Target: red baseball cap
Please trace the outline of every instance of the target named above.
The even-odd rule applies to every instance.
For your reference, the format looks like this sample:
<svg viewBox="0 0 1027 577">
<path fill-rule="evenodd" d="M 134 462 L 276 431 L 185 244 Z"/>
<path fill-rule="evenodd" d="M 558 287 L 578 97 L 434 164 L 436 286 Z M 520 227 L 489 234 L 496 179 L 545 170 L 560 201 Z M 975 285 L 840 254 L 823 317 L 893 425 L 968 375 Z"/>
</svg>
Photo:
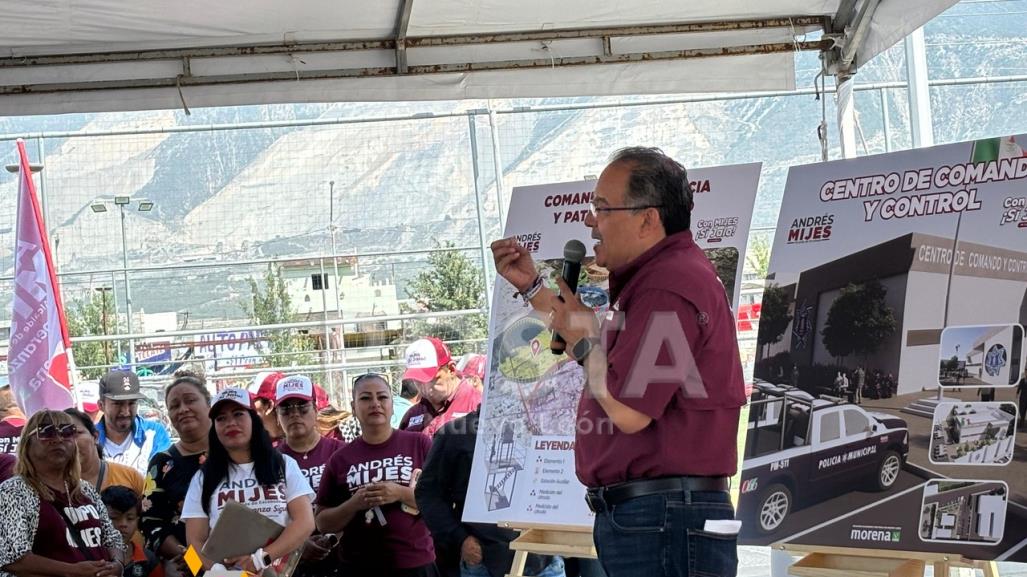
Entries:
<svg viewBox="0 0 1027 577">
<path fill-rule="evenodd" d="M 452 357 L 448 348 L 442 341 L 434 337 L 428 337 L 417 340 L 407 347 L 405 354 L 406 364 L 406 369 L 401 378 L 405 380 L 411 379 L 421 383 L 427 383 L 434 379 L 440 368 L 452 362 Z"/>
<path fill-rule="evenodd" d="M 276 388 L 278 381 L 285 376 L 283 372 L 262 372 L 257 374 L 248 389 L 255 399 L 263 399 L 273 404 L 276 396 Z"/>
<path fill-rule="evenodd" d="M 485 355 L 474 353 L 469 353 L 461 358 L 457 366 L 458 375 L 463 378 L 474 376 L 484 381 L 485 375 L 486 359 Z"/>
<path fill-rule="evenodd" d="M 330 400 L 326 391 L 320 386 L 315 383 L 313 386 L 314 392 L 315 407 L 318 412 L 330 406 Z"/>
<path fill-rule="evenodd" d="M 88 413 L 95 413 L 99 411 L 99 383 L 91 381 L 79 383 L 77 391 L 79 400 L 81 401 L 82 410 Z"/>
</svg>

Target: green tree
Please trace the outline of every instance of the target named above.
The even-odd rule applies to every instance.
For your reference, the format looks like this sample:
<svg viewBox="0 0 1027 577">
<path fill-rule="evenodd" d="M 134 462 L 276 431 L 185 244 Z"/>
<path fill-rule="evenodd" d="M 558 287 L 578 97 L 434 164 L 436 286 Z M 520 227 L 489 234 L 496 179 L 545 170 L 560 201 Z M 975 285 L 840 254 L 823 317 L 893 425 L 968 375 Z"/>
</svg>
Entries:
<svg viewBox="0 0 1027 577">
<path fill-rule="evenodd" d="M 769 267 L 771 247 L 769 238 L 765 235 L 752 235 L 746 250 L 746 268 L 750 271 L 756 274 L 757 278 L 762 279 L 767 278 Z"/>
<path fill-rule="evenodd" d="M 738 250 L 734 248 L 716 248 L 714 249 L 705 249 L 704 253 L 713 265 L 729 297 L 733 296 L 736 279 L 737 269 L 739 254 Z"/>
<path fill-rule="evenodd" d="M 765 287 L 762 299 L 758 332 L 758 341 L 761 346 L 769 345 L 780 341 L 788 325 L 792 321 L 792 317 L 789 313 L 791 298 L 787 291 L 775 284 Z"/>
<path fill-rule="evenodd" d="M 269 263 L 266 271 L 260 282 L 252 277 L 248 279 L 251 291 L 251 298 L 242 304 L 243 310 L 255 324 L 262 325 L 279 324 L 293 322 L 295 313 L 280 266 Z M 257 344 L 258 348 L 272 366 L 291 365 L 309 365 L 315 362 L 316 343 L 308 336 L 288 330 L 265 331 L 266 340 Z"/>
<path fill-rule="evenodd" d="M 429 268 L 419 273 L 410 283 L 406 290 L 409 297 L 413 299 L 425 310 L 433 312 L 471 309 L 484 310 L 486 301 L 484 277 L 483 272 L 476 262 L 460 251 L 443 250 L 430 253 L 428 258 Z M 431 323 L 420 321 L 413 323 L 409 328 L 413 337 L 434 336 L 446 341 L 460 341 L 482 339 L 487 336 L 487 316 L 483 312 L 459 318 L 447 318 Z M 452 354 L 457 355 L 479 348 L 470 343 L 458 343 L 451 347 Z M 451 241 L 442 245 L 436 244 L 436 248 L 451 249 L 455 246 Z"/>
<path fill-rule="evenodd" d="M 89 298 L 75 299 L 65 310 L 69 334 L 73 337 L 108 335 L 118 333 L 118 321 L 112 296 L 104 292 L 93 292 Z M 118 363 L 116 347 L 112 342 L 95 342 L 77 343 L 72 347 L 76 366 L 83 367 L 110 365 Z M 97 379 L 107 372 L 105 368 L 86 369 L 80 371 L 83 377 L 90 379 Z"/>
<path fill-rule="evenodd" d="M 825 347 L 833 356 L 843 358 L 853 354 L 865 357 L 873 353 L 896 331 L 897 323 L 893 312 L 886 302 L 887 289 L 879 282 L 875 280 L 860 284 L 850 284 L 843 288 L 829 309 L 824 328 L 821 333 Z"/>
</svg>

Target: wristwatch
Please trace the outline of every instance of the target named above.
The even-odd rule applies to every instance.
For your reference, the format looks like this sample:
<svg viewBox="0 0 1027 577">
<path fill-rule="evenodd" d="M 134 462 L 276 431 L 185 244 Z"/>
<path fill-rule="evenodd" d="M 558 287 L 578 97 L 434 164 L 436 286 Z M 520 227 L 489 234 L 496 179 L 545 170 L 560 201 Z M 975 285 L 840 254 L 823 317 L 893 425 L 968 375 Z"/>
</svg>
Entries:
<svg viewBox="0 0 1027 577">
<path fill-rule="evenodd" d="M 273 561 L 270 555 L 265 552 L 263 555 L 262 560 L 265 567 L 265 568 L 270 567 L 271 567 Z"/>
<path fill-rule="evenodd" d="M 572 347 L 572 354 L 577 360 L 579 364 L 583 364 L 584 361 L 594 348 L 600 344 L 599 339 L 592 337 L 586 337 L 578 340 Z"/>
</svg>

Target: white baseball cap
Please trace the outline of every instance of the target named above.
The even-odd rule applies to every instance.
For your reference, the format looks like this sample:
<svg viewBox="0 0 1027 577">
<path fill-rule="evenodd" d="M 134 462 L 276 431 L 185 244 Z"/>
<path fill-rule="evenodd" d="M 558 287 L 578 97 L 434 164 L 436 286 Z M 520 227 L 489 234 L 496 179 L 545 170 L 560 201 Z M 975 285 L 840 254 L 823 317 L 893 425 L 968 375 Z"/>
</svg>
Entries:
<svg viewBox="0 0 1027 577">
<path fill-rule="evenodd" d="M 307 401 L 312 401 L 314 397 L 314 391 L 313 384 L 310 378 L 304 375 L 292 375 L 278 380 L 276 387 L 275 404 L 277 405 L 285 400 L 293 398 L 300 399 Z"/>
<path fill-rule="evenodd" d="M 433 337 L 427 337 L 416 341 L 407 347 L 405 354 L 406 362 L 406 369 L 402 376 L 402 380 L 411 379 L 421 383 L 428 383 L 434 379 L 440 368 L 452 362 L 452 357 L 448 348 L 441 340 Z"/>
<path fill-rule="evenodd" d="M 216 395 L 212 402 L 209 414 L 213 418 L 219 405 L 226 402 L 232 402 L 237 404 L 248 410 L 253 410 L 252 401 L 252 395 L 246 390 L 240 387 L 231 387 L 222 390 Z"/>
<path fill-rule="evenodd" d="M 78 398 L 81 404 L 82 408 L 85 412 L 95 412 L 99 410 L 99 383 L 96 381 L 86 381 L 78 384 L 77 387 Z"/>
</svg>

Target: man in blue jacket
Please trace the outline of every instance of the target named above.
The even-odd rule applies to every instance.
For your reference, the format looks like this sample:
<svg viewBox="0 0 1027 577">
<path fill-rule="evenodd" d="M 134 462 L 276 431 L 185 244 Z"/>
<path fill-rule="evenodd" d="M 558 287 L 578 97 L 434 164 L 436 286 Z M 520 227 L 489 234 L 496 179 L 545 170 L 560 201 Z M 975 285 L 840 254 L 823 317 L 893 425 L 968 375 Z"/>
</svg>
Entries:
<svg viewBox="0 0 1027 577">
<path fill-rule="evenodd" d="M 110 371 L 99 381 L 99 398 L 104 415 L 97 425 L 99 440 L 106 460 L 131 467 L 146 475 L 148 462 L 153 455 L 170 447 L 171 442 L 167 431 L 161 423 L 145 420 L 137 416 L 138 400 L 143 397 L 137 375 L 130 371 Z"/>
</svg>

